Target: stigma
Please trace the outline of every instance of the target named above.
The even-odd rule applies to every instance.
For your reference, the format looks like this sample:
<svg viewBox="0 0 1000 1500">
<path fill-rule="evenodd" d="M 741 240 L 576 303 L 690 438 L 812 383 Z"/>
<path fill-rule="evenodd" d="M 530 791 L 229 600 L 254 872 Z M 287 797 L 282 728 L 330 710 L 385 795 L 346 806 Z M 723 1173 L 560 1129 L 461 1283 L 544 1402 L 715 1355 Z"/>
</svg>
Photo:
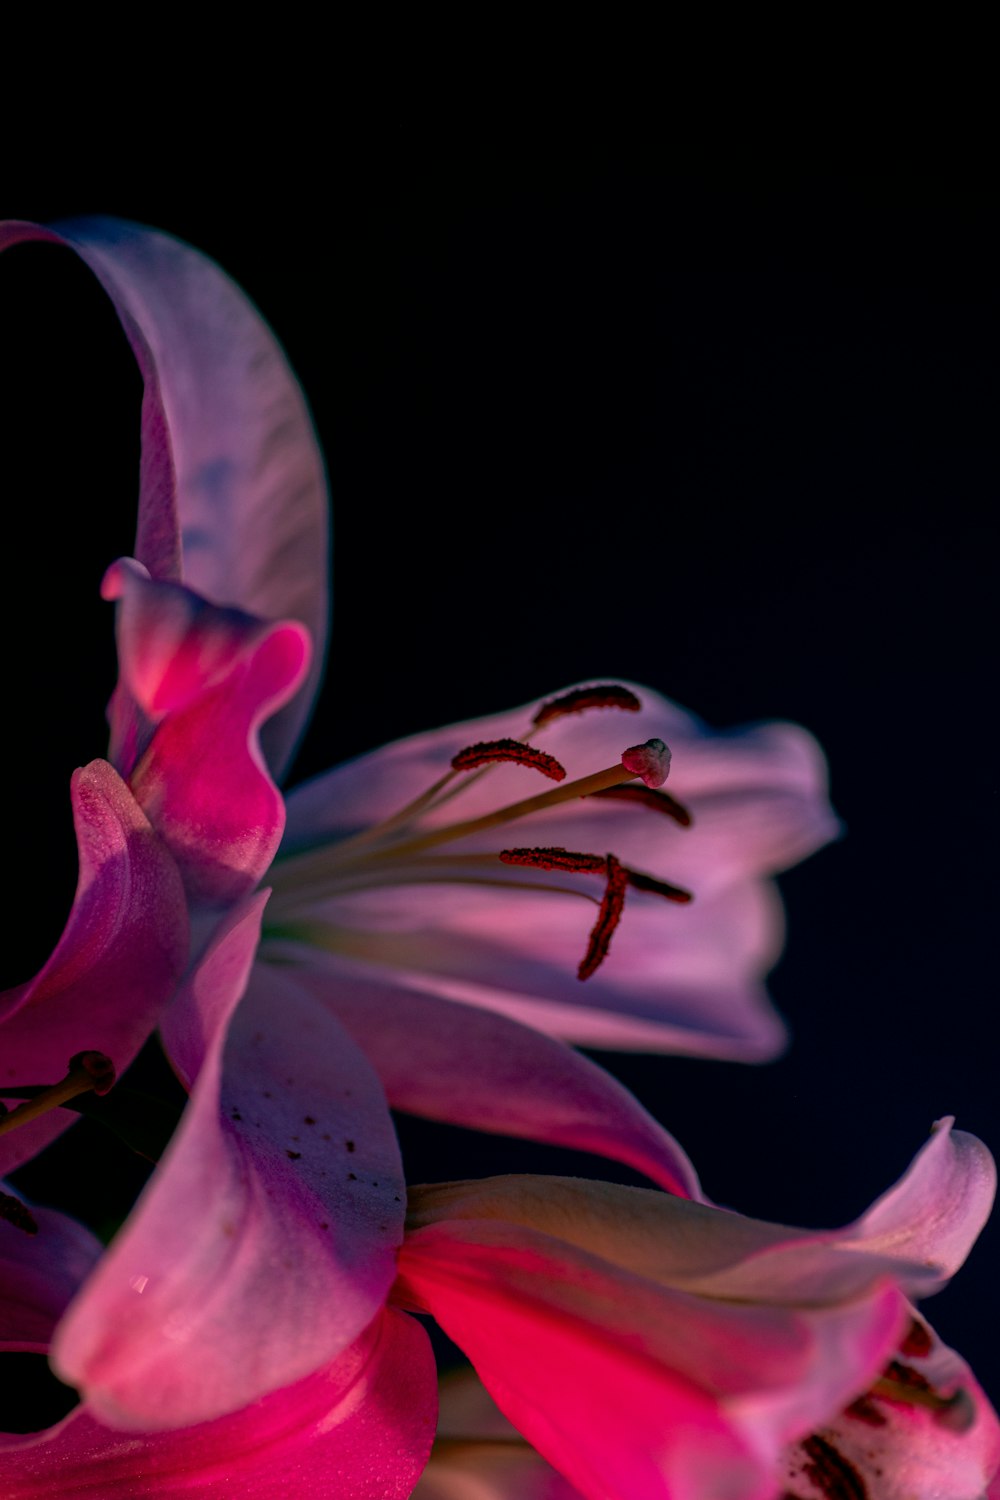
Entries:
<svg viewBox="0 0 1000 1500">
<path fill-rule="evenodd" d="M 502 838 L 499 831 L 516 822 L 529 828 L 539 816 L 563 804 L 590 798 L 617 798 L 640 816 L 651 810 L 667 814 L 678 827 L 689 827 L 692 816 L 682 804 L 661 789 L 670 771 L 671 751 L 660 737 L 625 746 L 616 761 L 571 778 L 557 757 L 533 742 L 551 723 L 600 710 L 639 711 L 642 703 L 632 691 L 612 683 L 574 689 L 540 705 L 521 735 L 474 742 L 453 754 L 429 787 L 383 820 L 343 838 L 278 859 L 271 871 L 272 893 L 266 924 L 267 934 L 379 961 L 382 957 L 378 936 L 339 927 L 322 909 L 323 901 L 372 888 L 433 883 L 482 885 L 576 896 L 597 906 L 597 917 L 582 929 L 578 979 L 587 980 L 608 960 L 613 936 L 623 919 L 629 889 L 655 894 L 683 906 L 693 894 L 649 872 L 633 869 L 611 850 L 580 851 Z M 497 766 L 523 771 L 527 795 L 511 800 L 499 797 L 491 808 L 485 795 Z M 462 800 L 477 785 L 476 815 L 461 818 Z M 534 776 L 550 783 L 544 790 L 529 791 Z M 494 829 L 498 834 L 493 850 L 488 849 Z"/>
<path fill-rule="evenodd" d="M 65 1077 L 54 1085 L 1 1085 L 0 1092 L 7 1098 L 18 1098 L 24 1101 L 11 1110 L 0 1102 L 0 1135 L 6 1134 L 24 1124 L 70 1102 L 81 1095 L 92 1092 L 99 1097 L 105 1095 L 114 1084 L 116 1076 L 114 1065 L 106 1055 L 96 1050 L 79 1052 L 70 1059 Z"/>
</svg>

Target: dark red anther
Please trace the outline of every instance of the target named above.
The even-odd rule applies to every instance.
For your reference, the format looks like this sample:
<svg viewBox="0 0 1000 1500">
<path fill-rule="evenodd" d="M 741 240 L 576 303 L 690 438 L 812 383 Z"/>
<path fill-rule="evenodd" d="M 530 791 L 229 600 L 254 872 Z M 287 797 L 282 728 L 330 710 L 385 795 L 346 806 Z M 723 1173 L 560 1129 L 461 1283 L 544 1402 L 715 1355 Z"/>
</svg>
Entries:
<svg viewBox="0 0 1000 1500">
<path fill-rule="evenodd" d="M 0 1191 L 0 1220 L 7 1222 L 26 1233 L 33 1235 L 38 1232 L 38 1225 L 27 1206 L 17 1198 L 4 1192 Z"/>
<path fill-rule="evenodd" d="M 554 757 L 529 745 L 513 739 L 505 738 L 494 741 L 477 743 L 464 749 L 452 758 L 451 765 L 454 770 L 467 771 L 490 763 L 507 761 L 531 767 L 558 783 L 566 778 L 566 771 Z"/>
<path fill-rule="evenodd" d="M 628 884 L 636 889 L 661 895 L 666 899 L 679 904 L 687 904 L 693 900 L 693 893 L 669 883 L 627 868 L 626 873 Z"/>
<path fill-rule="evenodd" d="M 82 1069 L 91 1080 L 91 1088 L 96 1095 L 103 1096 L 109 1092 L 116 1080 L 116 1071 L 113 1062 L 104 1054 L 95 1050 L 87 1050 L 74 1055 L 70 1060 L 67 1071 L 71 1074 L 78 1069 Z"/>
<path fill-rule="evenodd" d="M 533 727 L 537 728 L 565 715 L 582 712 L 592 708 L 604 708 L 611 707 L 634 712 L 641 708 L 640 700 L 629 690 L 617 684 L 602 684 L 573 690 L 541 705 L 533 719 Z"/>
<path fill-rule="evenodd" d="M 899 1347 L 902 1354 L 909 1358 L 915 1358 L 926 1357 L 932 1350 L 932 1338 L 927 1328 L 916 1319 L 912 1319 L 908 1330 Z"/>
<path fill-rule="evenodd" d="M 578 979 L 585 980 L 593 974 L 607 955 L 613 933 L 621 918 L 628 881 L 628 872 L 613 855 L 609 854 L 606 860 L 607 884 L 597 920 L 589 936 L 587 951 L 578 968 Z"/>
<path fill-rule="evenodd" d="M 883 1372 L 882 1378 L 905 1389 L 926 1392 L 931 1392 L 933 1388 L 925 1376 L 911 1367 L 896 1361 L 891 1361 Z"/>
<path fill-rule="evenodd" d="M 878 1427 L 887 1425 L 887 1419 L 867 1396 L 862 1396 L 846 1407 L 844 1415 L 859 1421 L 869 1426 Z"/>
<path fill-rule="evenodd" d="M 606 874 L 607 862 L 603 856 L 568 851 L 563 848 L 516 848 L 501 851 L 499 857 L 503 863 L 537 868 L 548 871 L 553 870 Z"/>
<path fill-rule="evenodd" d="M 603 789 L 591 794 L 595 797 L 629 801 L 662 813 L 670 817 L 682 827 L 690 827 L 693 820 L 690 811 L 669 793 L 655 788 L 630 783 Z"/>
</svg>

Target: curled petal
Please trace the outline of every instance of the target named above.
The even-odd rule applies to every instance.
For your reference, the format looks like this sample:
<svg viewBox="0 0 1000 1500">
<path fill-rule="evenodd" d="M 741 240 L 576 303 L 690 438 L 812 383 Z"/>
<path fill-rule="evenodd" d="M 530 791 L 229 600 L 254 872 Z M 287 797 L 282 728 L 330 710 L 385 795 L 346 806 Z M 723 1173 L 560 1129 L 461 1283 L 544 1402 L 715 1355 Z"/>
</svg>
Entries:
<svg viewBox="0 0 1000 1500">
<path fill-rule="evenodd" d="M 264 617 L 298 619 L 308 628 L 317 648 L 310 676 L 264 732 L 268 761 L 277 776 L 287 766 L 319 680 L 327 628 L 328 498 L 322 459 L 302 393 L 273 334 L 245 295 L 210 259 L 173 237 L 121 219 L 77 219 L 49 228 L 17 221 L 0 225 L 0 247 L 27 241 L 46 241 L 72 248 L 96 275 L 113 302 L 144 379 L 137 556 L 155 579 L 181 580 L 208 597 Z"/>
<path fill-rule="evenodd" d="M 445 1122 L 593 1152 L 627 1163 L 681 1197 L 701 1197 L 696 1172 L 680 1146 L 609 1073 L 563 1043 L 496 1013 L 370 979 L 361 968 L 304 954 L 287 944 L 266 951 L 300 959 L 293 972 L 341 1023 L 373 1064 L 393 1108 Z"/>
<path fill-rule="evenodd" d="M 177 860 L 189 891 L 196 900 L 215 903 L 237 900 L 256 885 L 277 848 L 284 825 L 283 801 L 262 760 L 258 734 L 263 721 L 291 696 L 302 679 L 309 656 L 308 634 L 295 622 L 268 624 L 234 610 L 220 609 L 178 585 L 153 582 L 136 563 L 122 559 L 109 570 L 104 583 L 105 597 L 120 598 L 118 632 L 122 680 L 149 728 L 139 729 L 135 744 L 121 747 L 127 763 L 134 751 L 143 753 L 129 776 L 132 790 Z"/>
<path fill-rule="evenodd" d="M 69 1059 L 81 1051 L 98 1050 L 111 1059 L 120 1075 L 152 1032 L 186 961 L 189 935 L 184 893 L 176 866 L 128 789 L 108 763 L 96 760 L 74 774 L 71 787 L 80 865 L 76 895 L 67 925 L 52 956 L 34 980 L 0 999 L 0 1037 L 6 1082 L 28 1085 L 53 1084 L 65 1075 Z M 0 1138 L 0 1172 L 7 1173 L 36 1154 L 72 1122 L 73 1115 L 55 1109 Z"/>
<path fill-rule="evenodd" d="M 121 1433 L 102 1425 L 84 1405 L 49 1431 L 25 1437 L 0 1437 L 5 1500 L 134 1500 L 137 1495 L 173 1500 L 180 1495 L 198 1500 L 238 1494 L 244 1500 L 270 1500 L 281 1493 L 314 1500 L 336 1495 L 358 1500 L 405 1500 L 424 1465 L 433 1434 L 436 1403 L 433 1357 L 426 1334 L 415 1320 L 392 1310 L 381 1314 L 335 1361 L 234 1414 L 171 1432 Z"/>
<path fill-rule="evenodd" d="M 996 1188 L 996 1165 L 990 1152 L 978 1138 L 966 1132 L 953 1130 L 953 1116 L 935 1123 L 930 1137 L 902 1178 L 853 1225 L 844 1231 L 844 1241 L 870 1252 L 877 1252 L 927 1264 L 944 1281 L 962 1265 L 991 1212 Z"/>
<path fill-rule="evenodd" d="M 223 921 L 179 1005 L 184 1020 L 165 1023 L 168 1047 L 176 1036 L 183 1067 L 200 1069 L 178 1132 L 134 1212 L 58 1328 L 52 1358 L 60 1377 L 83 1391 L 93 1415 L 110 1425 L 140 1431 L 191 1425 L 237 1409 L 339 1357 L 377 1313 L 391 1284 L 402 1227 L 405 1193 L 395 1137 L 382 1091 L 364 1056 L 333 1018 L 283 975 L 254 969 L 242 994 L 257 932 L 260 897 Z"/>
</svg>

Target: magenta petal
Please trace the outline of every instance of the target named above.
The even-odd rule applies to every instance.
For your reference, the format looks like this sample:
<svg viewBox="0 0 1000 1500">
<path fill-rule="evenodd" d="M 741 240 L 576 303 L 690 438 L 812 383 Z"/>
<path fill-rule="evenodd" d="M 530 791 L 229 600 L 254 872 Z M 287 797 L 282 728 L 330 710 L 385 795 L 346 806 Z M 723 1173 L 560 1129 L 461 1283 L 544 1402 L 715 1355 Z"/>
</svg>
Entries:
<svg viewBox="0 0 1000 1500">
<path fill-rule="evenodd" d="M 427 1336 L 414 1319 L 391 1310 L 382 1314 L 331 1364 L 231 1415 L 174 1432 L 120 1433 L 101 1425 L 84 1406 L 50 1431 L 28 1438 L 0 1438 L 4 1500 L 134 1500 L 138 1497 L 269 1500 L 280 1494 L 303 1500 L 406 1500 L 425 1462 L 434 1432 L 436 1401 L 434 1361 Z"/>
<path fill-rule="evenodd" d="M 122 679 L 128 698 L 138 704 L 149 729 L 135 748 L 129 741 L 130 725 L 122 726 L 127 740 L 119 747 L 127 765 L 133 749 L 145 750 L 130 776 L 130 787 L 178 862 L 188 891 L 196 900 L 219 904 L 239 899 L 257 884 L 277 848 L 284 825 L 284 803 L 262 760 L 258 738 L 261 723 L 292 695 L 305 670 L 310 648 L 305 630 L 294 622 L 268 624 L 233 610 L 220 609 L 178 585 L 152 582 L 135 562 L 120 559 L 106 574 L 104 596 L 120 599 L 118 633 Z"/>
<path fill-rule="evenodd" d="M 138 1431 L 188 1425 L 234 1410 L 336 1358 L 376 1315 L 392 1282 L 405 1209 L 405 1191 L 396 1140 L 382 1090 L 360 1049 L 310 995 L 284 976 L 258 965 L 237 1008 L 259 918 L 259 899 L 223 922 L 193 978 L 179 1034 L 188 1065 L 197 1060 L 200 1024 L 207 1047 L 191 1098 L 170 1148 L 136 1208 L 57 1331 L 52 1359 L 62 1378 L 81 1389 L 95 1415 L 109 1424 Z M 176 1022 L 167 1020 L 168 1045 Z"/>
<path fill-rule="evenodd" d="M 688 1296 L 624 1272 L 546 1235 L 499 1223 L 458 1221 L 435 1224 L 409 1235 L 400 1258 L 399 1298 L 429 1311 L 470 1358 L 499 1407 L 546 1459 L 592 1500 L 611 1494 L 666 1500 L 701 1500 L 717 1493 L 772 1500 L 774 1464 L 784 1445 L 839 1408 L 874 1378 L 894 1346 L 904 1305 L 893 1287 L 876 1287 L 867 1299 L 827 1309 L 787 1309 L 712 1302 Z"/>
<path fill-rule="evenodd" d="M 0 1221 L 0 1350 L 47 1353 L 53 1329 L 86 1275 L 91 1271 L 101 1252 L 101 1243 L 84 1226 L 57 1211 L 32 1206 L 32 1214 L 39 1231 L 31 1236 L 7 1223 Z"/>
<path fill-rule="evenodd" d="M 173 237 L 120 219 L 71 220 L 52 229 L 16 221 L 0 225 L 0 247 L 34 239 L 72 247 L 96 275 L 114 303 L 144 378 L 137 557 L 157 579 L 180 579 L 210 598 L 268 618 L 291 617 L 305 623 L 318 647 L 309 679 L 264 732 L 268 759 L 276 775 L 285 767 L 302 728 L 319 679 L 327 627 L 328 499 L 322 459 L 302 393 L 274 336 L 242 291 L 208 258 Z"/>
<path fill-rule="evenodd" d="M 609 1073 L 565 1044 L 498 1014 L 372 979 L 354 967 L 310 955 L 292 971 L 342 1024 L 375 1067 L 392 1108 L 455 1124 L 593 1152 L 630 1164 L 673 1193 L 695 1198 L 701 1197 L 696 1172 L 680 1146 Z"/>
<path fill-rule="evenodd" d="M 187 957 L 188 927 L 183 888 L 174 862 L 117 773 L 105 761 L 95 761 L 73 775 L 71 786 L 80 868 L 74 904 L 60 941 L 44 968 L 32 981 L 0 999 L 0 1042 L 7 1081 L 29 1085 L 54 1084 L 65 1076 L 69 1059 L 82 1050 L 96 1050 L 109 1055 L 120 1075 L 156 1026 L 162 1008 L 181 973 Z M 31 1158 L 74 1120 L 71 1113 L 57 1109 L 0 1137 L 0 1175 Z"/>
</svg>

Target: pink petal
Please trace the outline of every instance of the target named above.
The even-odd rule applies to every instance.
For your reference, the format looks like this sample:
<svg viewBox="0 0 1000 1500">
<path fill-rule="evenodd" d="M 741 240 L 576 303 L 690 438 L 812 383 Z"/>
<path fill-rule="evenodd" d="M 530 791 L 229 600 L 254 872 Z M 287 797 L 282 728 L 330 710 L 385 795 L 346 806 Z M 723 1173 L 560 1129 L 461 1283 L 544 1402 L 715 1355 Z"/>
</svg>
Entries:
<svg viewBox="0 0 1000 1500">
<path fill-rule="evenodd" d="M 931 1135 L 903 1177 L 853 1225 L 844 1230 L 844 1242 L 869 1251 L 925 1263 L 942 1282 L 959 1270 L 990 1214 L 995 1195 L 997 1174 L 993 1156 L 978 1138 L 966 1132 L 953 1130 L 953 1116 L 934 1123 Z"/>
<path fill-rule="evenodd" d="M 773 1465 L 782 1447 L 866 1386 L 884 1363 L 898 1336 L 903 1306 L 894 1288 L 877 1286 L 865 1300 L 827 1309 L 781 1309 L 712 1302 L 668 1290 L 543 1234 L 517 1226 L 466 1220 L 434 1223 L 409 1235 L 400 1257 L 399 1299 L 430 1312 L 470 1358 L 499 1407 L 538 1451 L 587 1497 L 614 1495 L 699 1500 L 709 1493 L 771 1498 Z"/>
<path fill-rule="evenodd" d="M 926 1334 L 926 1348 L 901 1354 L 908 1370 L 942 1396 L 963 1391 L 961 1417 L 956 1421 L 919 1404 L 868 1394 L 852 1404 L 803 1442 L 793 1445 L 783 1457 L 779 1471 L 783 1485 L 802 1500 L 828 1500 L 830 1479 L 822 1483 L 822 1471 L 856 1487 L 843 1493 L 870 1494 L 881 1500 L 911 1500 L 915 1496 L 933 1496 L 935 1500 L 968 1500 L 981 1495 L 1000 1464 L 1000 1422 L 965 1362 L 939 1341 L 921 1319 L 916 1326 Z"/>
<path fill-rule="evenodd" d="M 330 961 L 290 947 L 269 950 L 295 962 L 294 975 L 337 1018 L 372 1063 L 393 1108 L 450 1123 L 598 1153 L 628 1163 L 673 1193 L 700 1198 L 697 1174 L 680 1146 L 615 1079 L 587 1058 L 558 1041 L 492 1012 L 370 979 L 360 967 Z"/>
<path fill-rule="evenodd" d="M 55 1210 L 33 1207 L 32 1211 L 39 1233 L 30 1236 L 7 1223 L 0 1222 L 0 1350 L 47 1353 L 54 1327 L 84 1278 L 91 1270 L 102 1250 L 100 1242 L 82 1225 Z"/>
<path fill-rule="evenodd" d="M 546 1233 L 623 1270 L 675 1289 L 721 1300 L 785 1306 L 826 1306 L 867 1296 L 878 1283 L 892 1279 L 916 1295 L 938 1290 L 944 1278 L 941 1268 L 849 1240 L 850 1230 L 805 1230 L 769 1223 L 647 1189 L 581 1179 L 516 1174 L 412 1189 L 408 1224 L 418 1226 L 453 1219 L 498 1222 Z"/>
<path fill-rule="evenodd" d="M 169 1150 L 135 1209 L 57 1331 L 52 1358 L 60 1377 L 81 1389 L 97 1419 L 138 1432 L 191 1424 L 235 1410 L 337 1358 L 378 1312 L 393 1278 L 396 1246 L 401 1240 L 405 1193 L 395 1136 L 381 1090 L 368 1062 L 335 1020 L 289 979 L 260 967 L 251 971 L 247 992 L 236 1009 L 254 950 L 261 897 L 223 921 L 177 1009 L 164 1025 L 168 1041 L 177 1036 L 184 1069 L 200 1066 L 192 1096 Z"/>
<path fill-rule="evenodd" d="M 187 957 L 188 927 L 183 890 L 175 864 L 117 773 L 102 760 L 74 773 L 71 785 L 80 867 L 74 904 L 61 939 L 47 964 L 32 981 L 0 999 L 0 1038 L 6 1081 L 27 1085 L 54 1084 L 65 1076 L 70 1058 L 84 1049 L 107 1053 L 120 1075 L 155 1028 L 162 1008 L 181 973 Z M 0 1173 L 5 1174 L 32 1157 L 74 1120 L 66 1110 L 55 1110 L 0 1137 Z"/>
<path fill-rule="evenodd" d="M 257 734 L 263 721 L 288 699 L 302 679 L 309 653 L 308 636 L 296 623 L 269 625 L 235 611 L 216 608 L 179 585 L 152 582 L 134 561 L 122 560 L 109 570 L 104 587 L 105 597 L 120 598 L 118 634 L 122 681 L 150 727 L 135 746 L 143 754 L 129 777 L 132 790 L 178 862 L 190 894 L 197 900 L 216 903 L 238 900 L 257 884 L 277 848 L 284 825 L 283 801 L 263 762 Z"/>
<path fill-rule="evenodd" d="M 576 977 L 597 908 L 575 895 L 513 886 L 431 883 L 378 887 L 296 908 L 286 896 L 280 863 L 273 868 L 276 890 L 270 918 L 279 930 L 298 931 L 330 947 L 338 958 L 367 961 L 374 980 L 433 992 L 470 1005 L 492 1009 L 522 1023 L 588 1047 L 627 1047 L 748 1060 L 768 1059 L 782 1050 L 786 1032 L 771 1006 L 759 976 L 780 951 L 783 922 L 776 896 L 766 884 L 746 881 L 703 901 L 679 907 L 656 895 L 630 890 L 609 956 L 585 983 Z"/>
<path fill-rule="evenodd" d="M 120 219 L 71 220 L 53 229 L 15 221 L 0 226 L 0 247 L 30 240 L 52 242 L 74 249 L 99 279 L 115 305 L 145 381 L 136 555 L 156 579 L 180 579 L 211 599 L 269 618 L 291 617 L 305 623 L 317 646 L 311 674 L 264 734 L 268 760 L 277 776 L 287 763 L 302 728 L 320 676 L 327 625 L 328 499 L 322 460 L 304 398 L 277 342 L 247 297 L 210 259 L 170 236 Z"/>
<path fill-rule="evenodd" d="M 434 1430 L 436 1399 L 433 1357 L 426 1334 L 415 1320 L 390 1310 L 382 1314 L 331 1364 L 231 1415 L 178 1431 L 122 1434 L 101 1425 L 86 1407 L 79 1408 L 58 1426 L 34 1437 L 0 1437 L 5 1500 L 136 1500 L 136 1496 L 197 1497 L 239 1496 L 241 1500 L 272 1500 L 276 1494 L 319 1500 L 334 1496 L 360 1500 L 406 1500 L 425 1462 Z"/>
</svg>

